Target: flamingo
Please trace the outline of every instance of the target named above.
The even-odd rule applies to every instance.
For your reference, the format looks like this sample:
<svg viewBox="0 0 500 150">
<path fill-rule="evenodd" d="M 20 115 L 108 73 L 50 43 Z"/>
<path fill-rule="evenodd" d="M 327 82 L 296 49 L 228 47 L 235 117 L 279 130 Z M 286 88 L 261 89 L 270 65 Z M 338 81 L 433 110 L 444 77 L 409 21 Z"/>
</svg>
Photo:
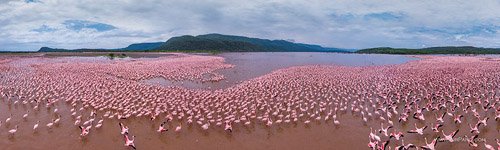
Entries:
<svg viewBox="0 0 500 150">
<path fill-rule="evenodd" d="M 377 141 L 381 141 L 380 137 L 378 135 L 374 134 L 371 127 L 370 128 L 370 133 L 369 137 L 372 139 L 376 140 Z"/>
<path fill-rule="evenodd" d="M 439 118 L 436 114 L 436 121 L 439 123 L 444 123 L 444 117 L 446 113 L 443 113 Z"/>
<path fill-rule="evenodd" d="M 334 119 L 334 125 L 338 125 L 336 126 L 340 125 L 340 123 L 337 119 Z"/>
<path fill-rule="evenodd" d="M 381 133 L 385 135 L 386 136 L 390 136 L 387 134 L 389 134 L 388 130 L 394 127 L 392 126 L 390 126 L 390 125 L 385 128 L 383 127 L 383 123 L 381 123 L 381 129 L 379 129 L 379 133 Z"/>
<path fill-rule="evenodd" d="M 81 126 L 78 127 L 81 129 L 81 134 L 79 135 L 83 137 L 88 135 L 90 131 L 90 127 L 92 126 L 85 127 Z"/>
<path fill-rule="evenodd" d="M 369 139 L 368 147 L 374 150 L 378 147 L 377 146 L 378 142 L 376 141 L 372 141 L 370 136 Z"/>
<path fill-rule="evenodd" d="M 305 122 L 304 120 L 304 124 L 306 124 L 306 125 L 310 123 L 310 120 L 306 120 Z M 271 122 L 270 124 L 272 124 Z"/>
<path fill-rule="evenodd" d="M 225 130 L 231 132 L 232 132 L 232 127 L 230 122 L 226 122 L 225 126 Z"/>
<path fill-rule="evenodd" d="M 477 126 L 480 126 L 478 125 L 483 124 L 485 126 L 487 126 L 487 121 L 489 118 L 490 117 L 486 117 L 483 119 L 478 121 Z"/>
<path fill-rule="evenodd" d="M 406 145 L 404 144 L 404 140 L 403 139 L 401 140 L 402 144 L 403 145 L 395 147 L 396 150 L 409 150 L 411 148 L 416 148 L 416 146 L 415 145 L 410 143 Z"/>
<path fill-rule="evenodd" d="M 202 125 L 202 129 L 204 130 L 208 130 L 208 129 L 210 125 L 210 123 L 205 123 L 207 124 Z"/>
<path fill-rule="evenodd" d="M 180 131 L 182 128 L 181 124 L 180 124 L 176 127 L 175 131 L 177 132 L 181 132 Z"/>
<path fill-rule="evenodd" d="M 18 125 L 16 125 L 15 128 L 8 131 L 10 134 L 10 135 L 14 135 L 17 131 L 18 129 Z"/>
<path fill-rule="evenodd" d="M 84 126 L 91 125 L 93 124 L 93 120 L 88 120 L 83 123 Z"/>
<path fill-rule="evenodd" d="M 121 133 L 122 135 L 127 134 L 128 134 L 128 132 L 129 128 L 122 123 L 120 121 L 119 125 L 121 129 Z"/>
<path fill-rule="evenodd" d="M 268 117 L 266 125 L 268 127 L 272 127 L 270 126 L 274 123 L 273 122 L 270 117 L 269 119 Z"/>
<path fill-rule="evenodd" d="M 498 121 L 500 118 L 500 111 L 498 112 L 496 112 L 495 121 Z"/>
<path fill-rule="evenodd" d="M 469 125 L 471 134 L 472 133 L 474 133 L 479 134 L 480 132 L 478 128 L 480 124 L 475 124 L 477 125 L 473 126 L 470 124 Z"/>
<path fill-rule="evenodd" d="M 80 119 L 76 119 L 78 120 L 75 120 L 74 124 L 75 126 L 80 124 L 81 120 Z"/>
<path fill-rule="evenodd" d="M 453 137 L 457 135 L 456 134 L 459 132 L 458 128 L 457 130 L 453 132 L 448 135 L 445 134 L 444 131 L 442 133 L 444 137 L 444 140 L 446 140 L 450 142 L 454 142 L 454 141 Z"/>
<path fill-rule="evenodd" d="M 413 118 L 418 120 L 425 121 L 425 117 L 424 117 L 423 113 L 419 112 L 421 113 L 415 113 L 413 116 Z"/>
<path fill-rule="evenodd" d="M 484 145 L 484 147 L 488 150 L 495 150 L 495 148 L 491 145 L 490 145 L 485 142 Z"/>
<path fill-rule="evenodd" d="M 435 147 L 437 143 L 437 139 L 441 138 L 438 136 L 438 137 L 434 139 L 431 143 L 427 143 L 427 139 L 425 136 L 425 141 L 426 145 L 425 146 L 421 146 L 422 149 L 429 150 L 435 150 Z"/>
<path fill-rule="evenodd" d="M 461 119 L 463 116 L 464 115 L 459 115 L 455 117 L 454 120 L 455 123 L 461 123 L 462 122 Z"/>
<path fill-rule="evenodd" d="M 384 142 L 380 145 L 379 145 L 377 149 L 380 150 L 386 150 L 388 145 L 390 141 L 388 140 Z"/>
<path fill-rule="evenodd" d="M 28 110 L 27 109 L 27 113 L 23 115 L 23 119 L 26 120 L 28 116 L 30 111 Z"/>
<path fill-rule="evenodd" d="M 438 123 L 437 122 L 433 128 L 432 126 L 432 130 L 436 133 L 440 132 L 439 131 L 439 128 L 443 126 L 443 124 Z"/>
<path fill-rule="evenodd" d="M 423 128 L 418 128 L 417 124 L 415 122 L 415 129 L 414 130 L 406 131 L 409 133 L 416 133 L 420 135 L 423 135 L 424 130 L 428 127 L 427 126 L 421 127 Z"/>
<path fill-rule="evenodd" d="M 52 128 L 53 124 L 54 126 L 54 120 L 51 120 L 53 121 L 46 124 L 48 125 L 46 125 L 49 129 Z"/>
<path fill-rule="evenodd" d="M 476 142 L 476 140 L 478 137 L 477 133 L 476 135 L 472 136 L 471 138 L 467 138 L 467 142 L 469 143 L 469 146 L 473 147 L 477 147 L 478 145 Z"/>
<path fill-rule="evenodd" d="M 167 123 L 166 122 L 162 122 L 164 123 L 161 123 L 157 131 L 157 132 L 162 133 L 160 132 L 168 131 L 168 129 L 163 126 Z M 124 134 L 123 130 L 123 126 L 122 129 L 122 134 Z"/>
<path fill-rule="evenodd" d="M 39 124 L 40 121 L 37 121 L 37 122 L 33 127 L 34 132 L 36 132 L 38 128 Z"/>
<path fill-rule="evenodd" d="M 396 140 L 400 140 L 401 137 L 405 137 L 404 136 L 402 132 L 399 132 L 397 133 L 394 132 L 390 134 L 389 138 L 395 138 Z"/>
<path fill-rule="evenodd" d="M 97 128 L 101 128 L 103 124 L 103 119 L 99 120 L 97 124 L 94 126 Z"/>
<path fill-rule="evenodd" d="M 55 125 L 56 124 L 59 124 L 60 118 L 61 120 L 61 115 L 57 115 L 59 116 L 53 121 Z"/>
<path fill-rule="evenodd" d="M 128 136 L 128 134 L 124 134 L 125 142 L 125 146 L 130 147 L 134 149 L 136 149 L 134 142 L 136 136 L 132 136 L 133 138 L 134 139 L 130 139 Z"/>
<path fill-rule="evenodd" d="M 10 114 L 10 115 L 7 119 L 6 117 L 5 123 L 7 124 L 8 122 L 9 124 L 12 117 L 12 114 Z"/>
</svg>

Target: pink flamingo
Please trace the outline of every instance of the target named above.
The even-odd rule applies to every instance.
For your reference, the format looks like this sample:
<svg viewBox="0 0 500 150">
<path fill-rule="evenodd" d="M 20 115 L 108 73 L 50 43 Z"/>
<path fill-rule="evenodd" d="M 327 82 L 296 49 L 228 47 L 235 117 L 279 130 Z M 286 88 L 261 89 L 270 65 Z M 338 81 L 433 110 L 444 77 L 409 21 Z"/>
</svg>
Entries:
<svg viewBox="0 0 500 150">
<path fill-rule="evenodd" d="M 79 135 L 83 137 L 88 135 L 90 131 L 90 127 L 92 126 L 85 127 L 81 126 L 78 127 L 81 129 L 81 134 Z"/>
<path fill-rule="evenodd" d="M 415 122 L 415 129 L 414 130 L 406 131 L 409 133 L 416 133 L 420 135 L 423 135 L 424 130 L 428 127 L 427 126 L 421 127 L 423 128 L 418 128 L 417 124 Z"/>
<path fill-rule="evenodd" d="M 119 125 L 121 129 L 121 133 L 122 135 L 127 134 L 128 134 L 129 128 L 122 123 L 120 121 Z"/>
<path fill-rule="evenodd" d="M 167 123 L 166 122 L 162 122 L 164 123 L 161 123 L 157 131 L 157 132 L 161 133 L 162 132 L 168 131 L 168 129 L 163 126 Z M 122 134 L 126 133 L 124 132 L 123 131 L 123 127 L 122 129 Z"/>
<path fill-rule="evenodd" d="M 134 142 L 136 136 L 132 136 L 133 138 L 134 139 L 130 139 L 127 134 L 122 135 L 124 136 L 125 140 L 125 146 L 130 147 L 134 149 L 136 149 Z"/>
<path fill-rule="evenodd" d="M 425 136 L 425 141 L 426 145 L 425 146 L 421 146 L 422 149 L 429 150 L 435 150 L 435 147 L 437 143 L 437 139 L 439 139 L 439 137 L 435 138 L 431 143 L 427 143 L 427 139 Z"/>
</svg>

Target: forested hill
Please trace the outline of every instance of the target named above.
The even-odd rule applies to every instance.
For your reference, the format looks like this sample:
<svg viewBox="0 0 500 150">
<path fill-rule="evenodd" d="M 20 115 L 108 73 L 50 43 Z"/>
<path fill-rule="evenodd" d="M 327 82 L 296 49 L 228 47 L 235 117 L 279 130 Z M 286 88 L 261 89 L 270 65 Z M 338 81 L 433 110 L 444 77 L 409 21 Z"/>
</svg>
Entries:
<svg viewBox="0 0 500 150">
<path fill-rule="evenodd" d="M 132 44 L 125 48 L 109 49 L 75 49 L 71 50 L 65 49 L 59 49 L 46 47 L 42 47 L 38 52 L 100 52 L 123 51 L 142 51 L 146 52 L 151 51 L 182 51 L 186 52 L 193 51 L 209 51 L 232 52 L 349 52 L 347 49 L 331 48 L 308 44 L 296 43 L 284 40 L 272 40 L 229 35 L 215 34 L 208 34 L 202 35 L 195 36 L 187 35 L 169 38 L 166 42 L 140 43 Z"/>
<path fill-rule="evenodd" d="M 348 52 L 343 49 L 322 47 L 318 45 L 311 45 L 307 44 L 295 43 L 283 40 L 270 40 L 266 39 L 252 38 L 241 36 L 237 36 L 217 34 L 205 34 L 207 35 L 191 36 L 188 35 L 184 36 L 174 37 L 170 39 L 163 44 L 156 50 L 215 50 L 233 52 L 241 52 L 239 51 L 248 52 Z"/>
<path fill-rule="evenodd" d="M 454 47 L 451 46 L 447 47 L 433 47 L 417 49 L 397 48 L 384 47 L 376 48 L 362 49 L 355 52 L 357 53 L 366 53 L 387 54 L 500 54 L 500 48 L 484 48 L 468 46 Z"/>
</svg>

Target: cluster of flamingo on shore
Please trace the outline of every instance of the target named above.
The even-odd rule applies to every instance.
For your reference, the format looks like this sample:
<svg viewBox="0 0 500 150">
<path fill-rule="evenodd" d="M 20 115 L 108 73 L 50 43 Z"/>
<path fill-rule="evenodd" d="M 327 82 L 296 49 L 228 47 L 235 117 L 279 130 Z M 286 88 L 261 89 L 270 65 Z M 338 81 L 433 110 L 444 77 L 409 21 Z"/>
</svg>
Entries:
<svg viewBox="0 0 500 150">
<path fill-rule="evenodd" d="M 337 126 L 341 125 L 340 115 L 348 115 L 359 118 L 360 122 L 369 126 L 371 130 L 368 136 L 368 147 L 372 149 L 387 149 L 392 146 L 398 149 L 409 149 L 413 148 L 434 149 L 442 142 L 453 142 L 457 135 L 468 136 L 467 141 L 472 148 L 479 147 L 476 139 L 487 135 L 488 132 L 499 132 L 497 128 L 500 117 L 500 62 L 488 61 L 475 57 L 431 57 L 406 64 L 390 66 L 351 67 L 327 65 L 299 66 L 278 70 L 266 75 L 246 81 L 227 89 L 214 91 L 194 90 L 178 87 L 167 88 L 145 84 L 137 81 L 154 77 L 162 77 L 173 81 L 194 80 L 203 80 L 218 81 L 224 78 L 213 71 L 230 67 L 221 57 L 185 55 L 178 58 L 124 61 L 119 60 L 109 63 L 83 62 L 70 58 L 42 58 L 22 59 L 0 62 L 0 76 L 0 93 L 8 105 L 19 105 L 30 106 L 32 112 L 44 107 L 53 108 L 54 118 L 46 124 L 47 128 L 57 125 L 63 114 L 58 114 L 55 103 L 63 102 L 70 106 L 71 117 L 74 121 L 74 125 L 81 130 L 80 136 L 84 137 L 91 133 L 91 129 L 103 127 L 103 118 L 126 119 L 132 117 L 146 117 L 153 121 L 161 119 L 157 132 L 161 133 L 169 131 L 166 125 L 175 119 L 178 123 L 174 131 L 182 132 L 182 123 L 192 126 L 197 126 L 202 130 L 220 128 L 230 133 L 237 127 L 243 128 L 257 123 L 269 127 L 290 124 L 303 124 L 308 127 L 313 122 L 325 122 Z M 125 145 L 135 149 L 135 136 L 130 136 L 126 126 L 120 122 L 121 133 L 124 137 Z M 422 146 L 404 139 L 411 135 L 426 141 Z M 494 149 L 489 139 L 480 146 L 489 149 Z M 13 136 L 18 130 L 18 125 L 8 131 Z M 90 109 L 90 116 L 82 117 L 85 109 Z M 213 74 L 212 78 L 206 80 L 202 74 Z M 5 119 L 5 123 L 10 123 L 12 116 Z M 38 130 L 39 120 L 32 128 Z M 379 127 L 369 125 L 381 123 Z M 489 131 L 485 128 L 495 129 L 498 131 Z M 500 147 L 499 139 L 496 144 Z M 463 130 L 470 127 L 470 131 Z M 26 115 L 31 113 L 27 110 Z"/>
</svg>

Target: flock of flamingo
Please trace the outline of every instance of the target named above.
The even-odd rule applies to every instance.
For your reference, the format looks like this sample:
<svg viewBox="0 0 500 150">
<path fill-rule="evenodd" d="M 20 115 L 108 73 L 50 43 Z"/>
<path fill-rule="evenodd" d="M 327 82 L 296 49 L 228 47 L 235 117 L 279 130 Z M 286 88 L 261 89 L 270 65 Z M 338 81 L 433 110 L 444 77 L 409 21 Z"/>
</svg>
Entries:
<svg viewBox="0 0 500 150">
<path fill-rule="evenodd" d="M 26 113 L 22 115 L 11 115 L 7 118 L 0 118 L 0 126 L 12 124 L 6 131 L 0 128 L 0 132 L 9 132 L 10 138 L 14 138 L 17 130 L 31 130 L 35 132 L 44 128 L 50 129 L 58 124 L 62 118 L 73 120 L 75 128 L 81 129 L 80 137 L 84 138 L 95 130 L 104 126 L 105 119 L 127 119 L 133 117 L 145 117 L 151 120 L 161 120 L 156 132 L 162 133 L 171 131 L 183 132 L 182 124 L 198 128 L 202 130 L 217 129 L 225 130 L 229 135 L 235 130 L 252 125 L 260 125 L 270 127 L 291 124 L 310 126 L 314 121 L 339 126 L 343 123 L 339 116 L 347 115 L 359 119 L 359 124 L 365 124 L 371 131 L 367 134 L 367 149 L 439 149 L 441 143 L 467 142 L 471 149 L 477 148 L 495 150 L 500 150 L 499 130 L 500 114 L 500 60 L 477 57 L 426 56 L 419 60 L 399 65 L 352 67 L 333 65 L 298 66 L 277 70 L 269 74 L 246 81 L 228 88 L 211 91 L 190 89 L 179 87 L 164 87 L 145 84 L 139 81 L 150 78 L 159 77 L 174 81 L 193 80 L 207 82 L 216 82 L 224 80 L 224 76 L 216 72 L 221 69 L 229 69 L 233 66 L 225 63 L 223 58 L 215 56 L 202 56 L 183 54 L 178 54 L 174 57 L 166 57 L 142 59 L 98 61 L 86 61 L 71 57 L 50 58 L 40 57 L 23 58 L 19 57 L 6 57 L 0 59 L 0 97 L 8 106 L 24 106 Z M 38 111 L 43 107 L 51 110 L 52 117 L 43 124 L 38 120 L 32 129 L 20 128 L 16 125 L 24 122 L 11 122 L 13 117 L 26 118 L 34 112 Z M 119 123 L 116 127 L 123 136 L 125 146 L 135 149 L 134 137 L 125 123 Z M 64 103 L 71 108 L 71 115 L 58 112 L 57 103 Z M 167 124 L 174 124 L 175 128 L 169 129 Z"/>
</svg>

